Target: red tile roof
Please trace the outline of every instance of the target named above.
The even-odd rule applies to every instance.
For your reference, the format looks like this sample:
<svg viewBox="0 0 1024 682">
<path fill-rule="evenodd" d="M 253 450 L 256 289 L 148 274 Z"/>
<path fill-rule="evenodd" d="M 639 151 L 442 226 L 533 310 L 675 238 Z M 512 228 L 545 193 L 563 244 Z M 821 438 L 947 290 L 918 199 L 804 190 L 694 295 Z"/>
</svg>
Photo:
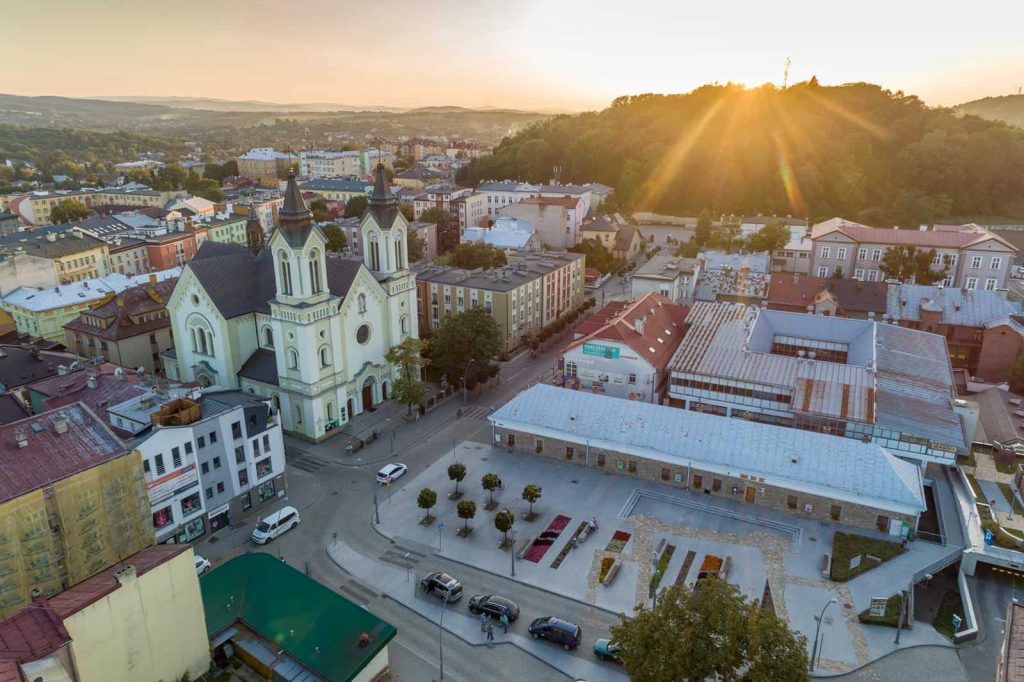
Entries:
<svg viewBox="0 0 1024 682">
<path fill-rule="evenodd" d="M 65 325 L 64 328 L 115 341 L 150 333 L 170 326 L 170 317 L 162 314 L 177 282 L 177 278 L 171 278 L 157 283 L 147 283 L 124 290 L 97 308 L 83 312 L 79 317 Z M 101 318 L 108 326 L 102 327 L 86 323 L 88 318 Z M 135 321 L 138 316 L 160 314 L 155 319 Z"/>
<path fill-rule="evenodd" d="M 39 599 L 0 621 L 0 659 L 4 662 L 26 662 L 45 657 L 70 640 L 69 635 L 61 619 L 46 599 Z M 10 673 L 0 665 L 0 682 L 5 682 L 9 679 L 21 682 L 22 678 L 16 666 L 12 666 L 16 676 L 9 677 Z"/>
<path fill-rule="evenodd" d="M 932 230 L 898 229 L 877 228 L 835 218 L 816 225 L 812 228 L 812 239 L 818 239 L 830 233 L 837 231 L 846 235 L 858 243 L 873 243 L 891 245 L 910 245 L 928 248 L 962 248 L 993 239 L 1016 251 L 1016 249 L 1003 238 L 976 224 L 971 224 L 960 226 L 938 226 Z"/>
<path fill-rule="evenodd" d="M 586 318 L 574 328 L 573 333 L 576 336 L 586 336 L 596 331 L 605 325 L 612 319 L 621 313 L 627 306 L 629 302 L 623 301 L 611 301 L 599 310 Z"/>
<path fill-rule="evenodd" d="M 14 498 L 58 480 L 127 454 L 130 450 L 84 405 L 77 403 L 0 426 L 0 502 Z M 59 434 L 57 429 L 62 417 L 66 426 L 65 432 Z M 17 443 L 19 435 L 24 437 L 27 446 L 22 447 Z"/>
<path fill-rule="evenodd" d="M 139 386 L 140 378 L 131 370 L 109 362 L 91 367 L 74 371 L 64 375 L 56 375 L 30 384 L 25 387 L 44 396 L 42 403 L 43 409 L 49 410 L 81 401 L 98 416 L 105 419 L 105 411 L 107 407 L 143 394 L 146 390 Z M 90 388 L 88 381 L 92 374 L 95 379 L 96 388 Z M 121 370 L 121 376 L 116 375 L 117 370 Z"/>
<path fill-rule="evenodd" d="M 663 371 L 683 338 L 688 308 L 677 304 L 661 294 L 649 292 L 625 307 L 622 312 L 589 334 L 572 342 L 562 350 L 563 353 L 593 339 L 618 341 L 626 344 L 658 371 Z M 643 318 L 643 334 L 636 330 L 636 321 Z"/>
</svg>

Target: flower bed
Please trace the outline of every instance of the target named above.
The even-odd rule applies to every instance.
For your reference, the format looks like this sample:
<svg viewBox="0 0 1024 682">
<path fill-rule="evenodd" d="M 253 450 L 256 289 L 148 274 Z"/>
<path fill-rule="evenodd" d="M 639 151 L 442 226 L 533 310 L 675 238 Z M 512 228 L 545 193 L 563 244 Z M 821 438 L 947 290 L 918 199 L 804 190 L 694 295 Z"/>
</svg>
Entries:
<svg viewBox="0 0 1024 682">
<path fill-rule="evenodd" d="M 524 559 L 537 564 L 543 557 L 549 548 L 571 521 L 570 517 L 562 515 L 557 515 L 551 522 L 546 529 L 533 543 L 529 550 L 525 554 Z"/>
<path fill-rule="evenodd" d="M 601 560 L 598 579 L 600 583 L 604 582 L 607 575 L 615 561 L 615 559 L 611 557 L 606 557 Z"/>
<path fill-rule="evenodd" d="M 627 532 L 619 530 L 614 533 L 611 540 L 606 547 L 606 551 L 620 553 L 625 547 L 628 542 L 631 538 L 631 534 Z"/>
</svg>

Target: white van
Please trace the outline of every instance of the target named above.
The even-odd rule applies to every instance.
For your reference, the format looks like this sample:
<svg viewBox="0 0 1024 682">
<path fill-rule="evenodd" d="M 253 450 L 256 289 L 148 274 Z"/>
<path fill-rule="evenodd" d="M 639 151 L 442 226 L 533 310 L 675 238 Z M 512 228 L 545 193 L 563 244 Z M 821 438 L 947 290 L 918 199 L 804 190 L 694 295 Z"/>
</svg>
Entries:
<svg viewBox="0 0 1024 682">
<path fill-rule="evenodd" d="M 294 507 L 287 506 L 269 515 L 258 521 L 257 525 L 251 535 L 252 541 L 257 544 L 264 544 L 297 526 L 301 519 L 298 512 Z"/>
</svg>

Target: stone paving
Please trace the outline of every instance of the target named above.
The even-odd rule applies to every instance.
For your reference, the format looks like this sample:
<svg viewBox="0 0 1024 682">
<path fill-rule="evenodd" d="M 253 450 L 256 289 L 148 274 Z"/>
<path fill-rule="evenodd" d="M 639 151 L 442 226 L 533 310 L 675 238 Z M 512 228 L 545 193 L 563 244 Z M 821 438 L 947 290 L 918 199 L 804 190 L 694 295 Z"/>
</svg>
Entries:
<svg viewBox="0 0 1024 682">
<path fill-rule="evenodd" d="M 515 560 L 515 579 L 615 612 L 632 613 L 637 604 L 649 604 L 648 586 L 653 567 L 652 552 L 663 538 L 676 548 L 661 586 L 673 583 L 688 551 L 696 553 L 684 582 L 692 583 L 706 553 L 732 558 L 728 579 L 750 597 L 761 599 L 766 580 L 777 612 L 812 641 L 816 625 L 814 617 L 829 599 L 836 599 L 822 623 L 821 672 L 840 672 L 860 666 L 895 649 L 893 629 L 860 624 L 856 615 L 870 604 L 870 596 L 888 596 L 946 549 L 918 541 L 908 553 L 845 584 L 832 582 L 821 576 L 821 557 L 831 549 L 833 533 L 840 527 L 726 499 L 700 495 L 620 475 L 586 469 L 577 465 L 522 455 L 478 443 L 462 443 L 455 455 L 469 470 L 459 489 L 463 498 L 477 501 L 477 514 L 470 524 L 474 531 L 466 538 L 455 537 L 454 531 L 465 523 L 456 516 L 456 502 L 447 498 L 454 486 L 445 473 L 453 457 L 444 457 L 414 479 L 401 479 L 381 507 L 380 530 L 386 535 L 434 546 L 439 554 L 508 577 L 512 559 L 499 545 L 501 536 L 492 523 L 495 510 L 507 507 L 516 514 L 517 546 L 528 536 L 537 536 L 558 513 L 571 517 L 571 522 L 538 563 Z M 550 567 L 580 523 L 595 517 L 600 527 L 568 554 L 557 570 Z M 928 625 L 919 623 L 901 635 L 903 645 L 950 643 Z M 419 524 L 424 512 L 416 507 L 417 493 L 425 486 L 438 492 L 438 504 L 431 512 L 437 521 L 427 526 Z M 495 494 L 498 507 L 486 513 L 487 493 L 481 489 L 480 478 L 489 471 L 499 475 L 506 489 Z M 534 507 L 539 516 L 530 524 L 523 519 L 529 505 L 519 497 L 525 483 L 541 484 L 544 494 Z M 612 556 L 623 566 L 610 588 L 597 582 L 602 557 Z M 617 529 L 633 534 L 622 553 L 608 553 L 605 549 Z"/>
</svg>

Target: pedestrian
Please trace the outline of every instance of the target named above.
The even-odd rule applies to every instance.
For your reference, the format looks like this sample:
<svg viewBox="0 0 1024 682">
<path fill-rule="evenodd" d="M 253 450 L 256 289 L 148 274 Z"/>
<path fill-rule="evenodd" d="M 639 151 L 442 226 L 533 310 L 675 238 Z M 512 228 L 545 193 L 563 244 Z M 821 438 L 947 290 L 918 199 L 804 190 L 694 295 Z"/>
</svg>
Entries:
<svg viewBox="0 0 1024 682">
<path fill-rule="evenodd" d="M 494 629 L 492 625 L 488 622 L 486 629 L 487 641 L 494 641 Z"/>
<path fill-rule="evenodd" d="M 504 634 L 508 634 L 509 620 L 507 613 L 502 612 L 500 620 L 504 630 Z"/>
<path fill-rule="evenodd" d="M 480 617 L 480 626 L 482 632 L 486 630 L 487 623 L 488 617 L 486 613 L 481 612 Z"/>
</svg>

